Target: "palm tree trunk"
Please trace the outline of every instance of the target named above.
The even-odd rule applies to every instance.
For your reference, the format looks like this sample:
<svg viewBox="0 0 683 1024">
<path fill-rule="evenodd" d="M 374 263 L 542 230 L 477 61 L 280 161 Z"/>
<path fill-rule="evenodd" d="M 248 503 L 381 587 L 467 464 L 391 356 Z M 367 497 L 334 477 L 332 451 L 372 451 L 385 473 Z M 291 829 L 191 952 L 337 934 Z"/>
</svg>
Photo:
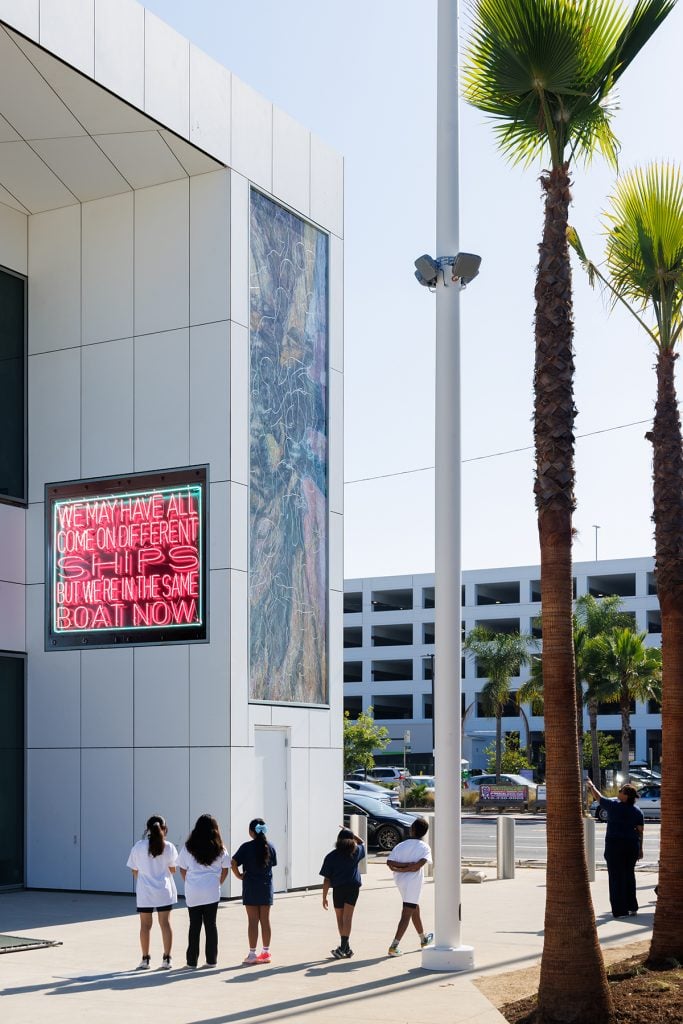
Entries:
<svg viewBox="0 0 683 1024">
<path fill-rule="evenodd" d="M 683 816 L 680 810 L 680 801 L 683 790 L 683 619 L 683 440 L 676 396 L 674 371 L 676 355 L 669 350 L 659 351 L 657 365 L 657 400 L 652 434 L 648 435 L 653 444 L 653 486 L 657 582 L 662 624 L 662 766 L 659 894 L 655 914 L 649 958 L 654 964 L 673 959 L 683 962 Z"/>
<path fill-rule="evenodd" d="M 593 698 L 589 700 L 588 706 L 590 729 L 592 764 L 592 778 L 598 789 L 602 788 L 600 757 L 597 725 L 598 713 L 598 701 Z"/>
<path fill-rule="evenodd" d="M 535 425 L 536 471 L 535 490 L 540 541 L 543 630 L 543 663 L 547 790 L 547 858 L 545 932 L 539 989 L 538 1020 L 598 1024 L 610 1020 L 612 1005 L 594 919 L 584 849 L 580 769 L 577 745 L 577 718 L 572 621 L 572 513 L 575 506 L 573 450 L 574 435 L 572 290 L 566 235 L 569 204 L 571 200 L 568 167 L 564 165 L 542 175 L 541 182 L 545 195 L 545 218 L 537 272 L 536 297 Z"/>
<path fill-rule="evenodd" d="M 628 682 L 622 682 L 620 697 L 621 737 L 621 770 L 624 782 L 629 781 L 630 749 L 630 737 L 631 733 L 630 722 L 630 694 Z"/>
<path fill-rule="evenodd" d="M 495 766 L 496 782 L 498 783 L 500 780 L 502 757 L 502 717 L 500 709 L 497 707 L 496 714 L 496 725 L 495 748 Z"/>
</svg>

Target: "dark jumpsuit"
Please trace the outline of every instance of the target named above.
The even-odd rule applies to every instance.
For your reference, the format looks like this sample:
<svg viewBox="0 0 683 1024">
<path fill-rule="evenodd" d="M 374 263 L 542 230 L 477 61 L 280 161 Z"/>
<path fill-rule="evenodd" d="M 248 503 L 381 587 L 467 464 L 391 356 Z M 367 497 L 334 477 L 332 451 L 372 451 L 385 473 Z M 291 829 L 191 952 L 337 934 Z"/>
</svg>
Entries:
<svg viewBox="0 0 683 1024">
<path fill-rule="evenodd" d="M 607 865 L 609 881 L 609 894 L 612 912 L 616 918 L 638 911 L 638 904 L 636 894 L 635 867 L 640 850 L 641 834 L 638 829 L 643 827 L 644 820 L 642 812 L 633 804 L 614 798 L 600 797 L 600 805 L 607 811 L 607 824 L 604 855 Z"/>
</svg>

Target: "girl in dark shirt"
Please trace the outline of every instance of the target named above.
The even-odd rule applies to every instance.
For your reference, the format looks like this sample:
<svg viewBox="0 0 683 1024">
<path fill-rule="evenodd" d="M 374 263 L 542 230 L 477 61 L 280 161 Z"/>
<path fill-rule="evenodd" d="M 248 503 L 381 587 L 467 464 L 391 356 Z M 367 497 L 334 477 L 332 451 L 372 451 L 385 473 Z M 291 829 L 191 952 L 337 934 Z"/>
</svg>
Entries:
<svg viewBox="0 0 683 1024">
<path fill-rule="evenodd" d="M 324 909 L 328 910 L 328 894 L 331 886 L 333 893 L 333 901 L 340 938 L 340 945 L 330 952 L 335 959 L 350 958 L 353 954 L 349 944 L 353 916 L 361 885 L 359 862 L 367 855 L 362 840 L 349 829 L 343 828 L 339 832 L 334 850 L 327 854 L 319 873 L 323 876 L 322 904 Z"/>
<path fill-rule="evenodd" d="M 635 864 L 643 855 L 643 842 L 644 820 L 642 812 L 635 805 L 638 794 L 634 786 L 627 784 L 620 788 L 617 798 L 605 798 L 590 780 L 586 783 L 607 813 L 607 823 L 604 854 L 608 871 L 610 903 L 614 917 L 634 916 L 638 909 L 635 876 Z"/>
<path fill-rule="evenodd" d="M 272 868 L 278 863 L 275 848 L 266 840 L 267 826 L 262 818 L 254 818 L 249 825 L 249 833 L 251 840 L 241 845 L 231 860 L 231 868 L 234 875 L 243 882 L 243 901 L 248 917 L 248 930 L 249 952 L 243 963 L 249 965 L 271 962 L 270 947 L 271 936 L 270 915 L 270 908 L 273 902 L 273 891 Z M 262 951 L 257 957 L 256 950 L 260 924 L 263 945 Z"/>
</svg>

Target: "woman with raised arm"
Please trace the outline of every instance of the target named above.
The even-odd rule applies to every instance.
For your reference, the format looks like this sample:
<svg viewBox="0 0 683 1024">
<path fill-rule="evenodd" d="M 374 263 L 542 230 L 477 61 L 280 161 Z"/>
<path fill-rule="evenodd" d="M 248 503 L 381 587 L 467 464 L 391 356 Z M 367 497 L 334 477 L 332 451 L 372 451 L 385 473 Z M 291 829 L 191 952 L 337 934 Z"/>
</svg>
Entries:
<svg viewBox="0 0 683 1024">
<path fill-rule="evenodd" d="M 607 823 L 604 854 L 607 865 L 609 882 L 609 895 L 613 917 L 634 916 L 638 910 L 635 876 L 635 864 L 643 855 L 644 820 L 642 812 L 634 805 L 639 793 L 633 785 L 626 784 L 621 787 L 616 798 L 608 798 L 602 795 L 589 778 L 586 783 L 607 814 Z"/>
</svg>

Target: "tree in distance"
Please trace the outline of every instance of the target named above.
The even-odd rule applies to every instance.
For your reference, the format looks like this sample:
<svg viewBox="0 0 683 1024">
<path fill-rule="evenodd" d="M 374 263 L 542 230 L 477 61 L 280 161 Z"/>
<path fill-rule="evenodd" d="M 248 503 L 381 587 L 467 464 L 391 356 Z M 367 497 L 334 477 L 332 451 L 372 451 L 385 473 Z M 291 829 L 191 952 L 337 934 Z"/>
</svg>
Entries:
<svg viewBox="0 0 683 1024">
<path fill-rule="evenodd" d="M 367 771 L 373 768 L 375 764 L 373 751 L 385 749 L 390 741 L 389 732 L 384 726 L 376 726 L 373 715 L 373 708 L 369 707 L 366 712 L 361 712 L 356 720 L 351 719 L 348 710 L 344 714 L 344 729 L 343 733 L 344 743 L 344 774 L 347 775 L 357 770 L 363 769 Z"/>
</svg>

